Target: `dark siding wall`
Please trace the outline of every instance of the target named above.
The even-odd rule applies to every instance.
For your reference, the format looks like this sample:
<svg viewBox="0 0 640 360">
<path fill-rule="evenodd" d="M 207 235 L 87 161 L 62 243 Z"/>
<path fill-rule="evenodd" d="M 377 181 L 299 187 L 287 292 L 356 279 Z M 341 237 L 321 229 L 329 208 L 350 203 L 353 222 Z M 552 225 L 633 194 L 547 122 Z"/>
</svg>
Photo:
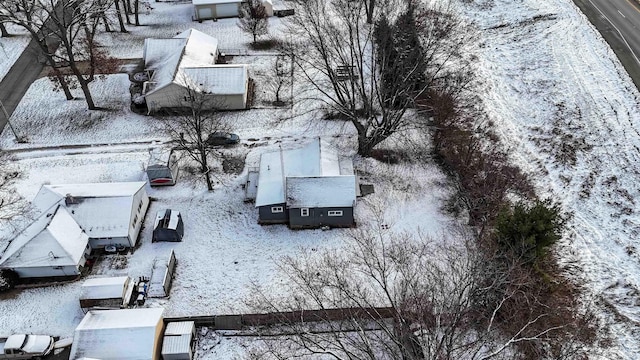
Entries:
<svg viewBox="0 0 640 360">
<path fill-rule="evenodd" d="M 258 222 L 261 224 L 286 224 L 288 221 L 288 212 L 285 204 L 278 204 L 272 205 L 262 206 L 258 208 L 259 212 L 259 217 Z M 271 208 L 275 206 L 280 206 L 283 208 L 283 212 L 279 213 L 272 213 Z"/>
<path fill-rule="evenodd" d="M 309 216 L 301 216 L 301 208 L 292 208 L 288 210 L 290 219 L 289 222 L 291 228 L 314 228 L 323 226 L 340 227 L 349 227 L 354 225 L 353 208 L 349 207 L 338 207 L 334 208 L 309 208 Z M 343 216 L 328 216 L 328 211 L 343 211 Z"/>
</svg>

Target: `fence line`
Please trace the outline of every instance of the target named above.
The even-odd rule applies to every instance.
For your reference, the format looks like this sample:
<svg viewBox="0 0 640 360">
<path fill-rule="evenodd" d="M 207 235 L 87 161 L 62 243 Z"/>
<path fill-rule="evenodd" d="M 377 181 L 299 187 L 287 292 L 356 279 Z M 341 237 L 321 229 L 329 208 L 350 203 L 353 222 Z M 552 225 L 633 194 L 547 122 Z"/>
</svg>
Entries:
<svg viewBox="0 0 640 360">
<path fill-rule="evenodd" d="M 207 326 L 217 330 L 241 330 L 247 327 L 307 322 L 333 321 L 357 318 L 362 320 L 373 319 L 392 319 L 395 315 L 395 310 L 390 307 L 374 307 L 370 308 L 345 308 L 280 312 L 261 314 L 216 315 L 191 316 L 179 317 L 167 317 L 164 319 L 165 323 L 183 321 L 194 321 L 196 326 Z"/>
</svg>

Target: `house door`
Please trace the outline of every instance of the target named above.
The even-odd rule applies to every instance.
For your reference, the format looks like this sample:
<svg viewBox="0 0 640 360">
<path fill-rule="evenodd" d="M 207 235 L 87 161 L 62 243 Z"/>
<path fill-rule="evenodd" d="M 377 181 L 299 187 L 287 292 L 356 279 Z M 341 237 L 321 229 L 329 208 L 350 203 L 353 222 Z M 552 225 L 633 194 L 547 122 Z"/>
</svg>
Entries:
<svg viewBox="0 0 640 360">
<path fill-rule="evenodd" d="M 216 17 L 218 18 L 233 17 L 237 17 L 239 13 L 238 8 L 238 3 L 229 3 L 225 4 L 220 4 L 216 5 Z"/>
<path fill-rule="evenodd" d="M 213 13 L 211 8 L 209 7 L 205 7 L 203 8 L 199 8 L 198 11 L 198 20 L 204 20 L 213 18 Z"/>
</svg>

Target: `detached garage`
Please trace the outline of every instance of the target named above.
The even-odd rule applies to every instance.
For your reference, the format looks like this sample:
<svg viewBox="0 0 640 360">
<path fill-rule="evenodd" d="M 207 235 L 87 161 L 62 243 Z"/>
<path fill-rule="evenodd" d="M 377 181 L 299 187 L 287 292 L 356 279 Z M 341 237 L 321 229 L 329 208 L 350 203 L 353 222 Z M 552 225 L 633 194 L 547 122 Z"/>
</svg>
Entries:
<svg viewBox="0 0 640 360">
<path fill-rule="evenodd" d="M 235 17 L 239 17 L 239 8 L 241 4 L 242 0 L 193 0 L 195 15 L 195 19 L 199 21 L 213 19 Z"/>
</svg>

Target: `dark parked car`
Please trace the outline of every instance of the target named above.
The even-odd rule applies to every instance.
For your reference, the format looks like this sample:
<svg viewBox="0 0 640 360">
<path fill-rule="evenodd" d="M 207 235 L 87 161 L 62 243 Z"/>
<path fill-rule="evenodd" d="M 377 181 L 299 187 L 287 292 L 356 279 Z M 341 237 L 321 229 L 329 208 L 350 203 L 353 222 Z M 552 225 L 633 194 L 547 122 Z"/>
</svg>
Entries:
<svg viewBox="0 0 640 360">
<path fill-rule="evenodd" d="M 208 136 L 207 141 L 206 139 L 206 144 L 210 146 L 218 146 L 233 145 L 239 143 L 240 139 L 238 135 L 232 133 L 222 132 L 214 132 Z"/>
</svg>

